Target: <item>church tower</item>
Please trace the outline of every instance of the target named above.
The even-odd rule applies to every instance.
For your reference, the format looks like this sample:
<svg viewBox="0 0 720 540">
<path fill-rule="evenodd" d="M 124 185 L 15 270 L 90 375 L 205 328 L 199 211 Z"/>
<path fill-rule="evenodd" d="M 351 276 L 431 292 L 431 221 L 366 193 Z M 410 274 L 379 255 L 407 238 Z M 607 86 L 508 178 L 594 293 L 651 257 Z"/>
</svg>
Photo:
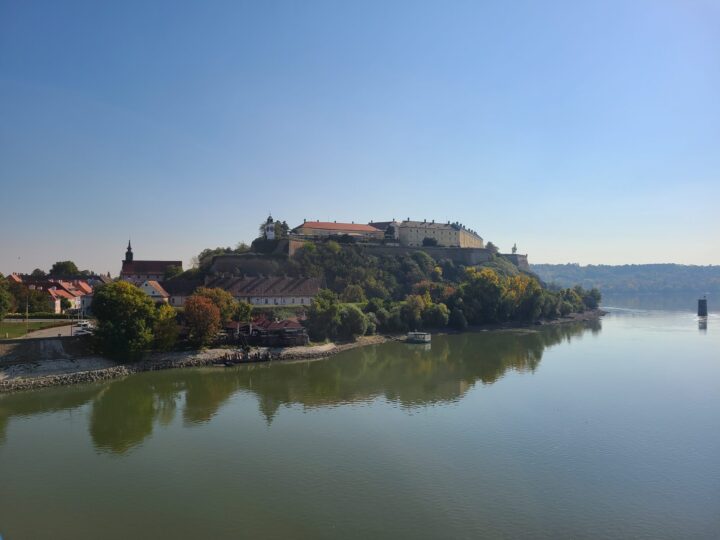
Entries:
<svg viewBox="0 0 720 540">
<path fill-rule="evenodd" d="M 130 241 L 129 239 L 125 257 L 125 262 L 132 262 L 133 260 L 133 254 Z"/>
<path fill-rule="evenodd" d="M 268 216 L 265 226 L 265 236 L 267 240 L 275 240 L 275 223 L 271 215 Z"/>
</svg>

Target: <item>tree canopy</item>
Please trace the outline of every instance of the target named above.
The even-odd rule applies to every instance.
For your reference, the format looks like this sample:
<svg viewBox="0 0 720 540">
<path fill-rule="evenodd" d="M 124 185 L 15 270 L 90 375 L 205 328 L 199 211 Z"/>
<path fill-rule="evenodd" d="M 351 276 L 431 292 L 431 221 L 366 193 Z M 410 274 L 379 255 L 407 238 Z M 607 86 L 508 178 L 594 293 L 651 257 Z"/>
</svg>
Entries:
<svg viewBox="0 0 720 540">
<path fill-rule="evenodd" d="M 132 355 L 149 347 L 153 339 L 153 328 L 157 315 L 157 310 L 150 297 L 137 287 L 124 281 L 118 281 L 98 287 L 94 293 L 92 308 L 98 323 L 95 338 L 102 353 L 114 357 L 122 357 L 126 355 Z"/>
<path fill-rule="evenodd" d="M 219 308 L 206 296 L 195 294 L 187 299 L 184 306 L 184 318 L 190 332 L 190 337 L 197 345 L 205 345 L 219 332 L 221 321 L 221 313 Z"/>
<path fill-rule="evenodd" d="M 76 275 L 80 273 L 80 271 L 74 262 L 69 260 L 64 261 L 59 261 L 54 263 L 49 271 L 49 275 L 54 276 L 63 276 Z"/>
</svg>

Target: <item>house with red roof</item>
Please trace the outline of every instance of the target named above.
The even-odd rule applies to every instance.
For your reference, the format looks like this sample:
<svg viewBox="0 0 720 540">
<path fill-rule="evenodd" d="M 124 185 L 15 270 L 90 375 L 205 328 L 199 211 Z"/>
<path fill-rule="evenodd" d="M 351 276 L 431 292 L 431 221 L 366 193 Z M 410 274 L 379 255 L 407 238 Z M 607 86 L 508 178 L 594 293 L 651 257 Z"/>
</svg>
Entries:
<svg viewBox="0 0 720 540">
<path fill-rule="evenodd" d="M 170 267 L 177 267 L 182 271 L 182 261 L 144 260 L 135 260 L 130 242 L 128 242 L 125 258 L 122 263 L 120 275 L 120 279 L 131 282 L 137 285 L 141 284 L 148 280 L 161 281 L 165 278 L 165 274 Z"/>
<path fill-rule="evenodd" d="M 170 295 L 162 286 L 158 281 L 154 280 L 147 280 L 138 286 L 146 294 L 156 303 L 168 303 Z"/>
</svg>

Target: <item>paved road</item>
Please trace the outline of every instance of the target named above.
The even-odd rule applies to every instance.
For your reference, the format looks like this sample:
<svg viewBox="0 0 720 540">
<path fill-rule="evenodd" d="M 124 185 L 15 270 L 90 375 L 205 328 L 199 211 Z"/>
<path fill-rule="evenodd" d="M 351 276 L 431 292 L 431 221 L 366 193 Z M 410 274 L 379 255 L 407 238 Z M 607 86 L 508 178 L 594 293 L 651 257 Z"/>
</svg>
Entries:
<svg viewBox="0 0 720 540">
<path fill-rule="evenodd" d="M 28 320 L 31 322 L 56 322 L 60 323 L 67 322 L 69 325 L 74 319 L 34 319 L 32 318 Z M 7 323 L 24 324 L 26 319 L 11 319 L 7 318 L 2 320 L 3 323 Z"/>
<path fill-rule="evenodd" d="M 59 335 L 64 337 L 73 335 L 71 333 L 72 325 L 65 325 L 67 326 L 56 327 L 43 329 L 31 332 L 24 336 L 22 336 L 26 339 L 35 338 L 41 338 L 56 337 Z"/>
</svg>

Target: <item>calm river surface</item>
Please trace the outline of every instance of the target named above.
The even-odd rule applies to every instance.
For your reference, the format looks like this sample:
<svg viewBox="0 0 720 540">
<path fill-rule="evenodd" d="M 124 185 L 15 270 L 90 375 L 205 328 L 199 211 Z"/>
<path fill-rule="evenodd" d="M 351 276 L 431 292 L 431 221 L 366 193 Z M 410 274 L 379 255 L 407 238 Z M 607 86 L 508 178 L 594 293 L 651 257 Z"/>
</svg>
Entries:
<svg viewBox="0 0 720 540">
<path fill-rule="evenodd" d="M 4 539 L 277 538 L 720 538 L 720 316 L 714 313 L 704 325 L 690 312 L 614 310 L 601 321 L 523 331 L 434 336 L 431 348 L 393 343 L 351 351 L 323 361 L 147 373 L 108 383 L 0 396 L 0 534 Z"/>
</svg>

